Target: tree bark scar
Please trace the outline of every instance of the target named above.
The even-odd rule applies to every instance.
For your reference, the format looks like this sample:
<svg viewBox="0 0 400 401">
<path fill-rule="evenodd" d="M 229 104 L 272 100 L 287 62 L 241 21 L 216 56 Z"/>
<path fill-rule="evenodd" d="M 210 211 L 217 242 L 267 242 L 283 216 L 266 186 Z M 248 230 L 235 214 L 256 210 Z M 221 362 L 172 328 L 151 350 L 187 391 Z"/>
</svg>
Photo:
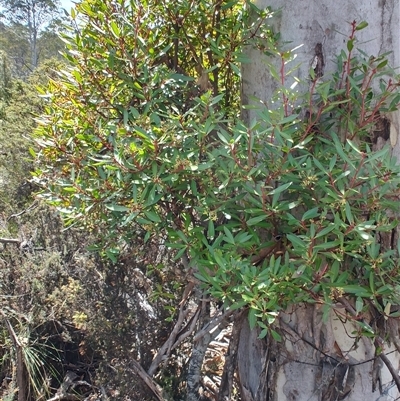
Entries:
<svg viewBox="0 0 400 401">
<path fill-rule="evenodd" d="M 323 52 L 322 43 L 317 43 L 315 47 L 315 52 L 314 57 L 311 64 L 311 68 L 313 69 L 314 73 L 314 79 L 318 79 L 322 77 L 324 72 L 324 68 L 325 64 Z"/>
</svg>

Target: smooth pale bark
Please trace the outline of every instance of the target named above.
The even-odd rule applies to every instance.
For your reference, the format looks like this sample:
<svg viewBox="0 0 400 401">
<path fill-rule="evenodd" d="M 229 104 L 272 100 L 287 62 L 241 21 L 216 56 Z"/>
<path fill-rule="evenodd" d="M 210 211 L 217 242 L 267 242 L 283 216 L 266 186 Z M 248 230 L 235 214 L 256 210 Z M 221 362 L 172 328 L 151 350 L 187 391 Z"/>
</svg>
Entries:
<svg viewBox="0 0 400 401">
<path fill-rule="evenodd" d="M 257 331 L 250 331 L 246 320 L 242 326 L 238 348 L 237 374 L 241 390 L 242 401 L 332 401 L 337 400 L 366 401 L 382 401 L 398 399 L 400 395 L 392 375 L 398 375 L 400 365 L 399 346 L 399 333 L 398 320 L 382 321 L 384 331 L 390 334 L 392 341 L 381 346 L 387 358 L 375 358 L 375 348 L 379 344 L 366 338 L 356 342 L 356 336 L 351 334 L 357 329 L 354 323 L 341 321 L 338 317 L 344 311 L 342 303 L 333 309 L 327 324 L 323 322 L 321 308 L 317 305 L 297 305 L 280 316 L 277 322 L 277 329 L 285 339 L 280 343 L 257 339 Z M 393 52 L 388 56 L 391 66 L 400 66 L 400 2 L 396 0 L 314 0 L 259 0 L 254 3 L 259 7 L 271 6 L 273 10 L 282 10 L 269 21 L 280 32 L 287 49 L 296 49 L 296 63 L 302 63 L 295 75 L 303 81 L 307 79 L 317 43 L 322 43 L 325 65 L 323 80 L 329 79 L 329 73 L 335 70 L 335 55 L 345 48 L 351 21 L 368 21 L 369 27 L 356 33 L 358 41 L 355 47 L 359 47 L 368 54 L 377 56 L 388 51 Z M 251 63 L 244 65 L 243 76 L 243 94 L 244 104 L 252 95 L 268 103 L 275 85 L 260 54 L 255 50 L 250 50 Z M 398 111 L 386 117 L 391 121 L 390 142 L 393 154 L 400 160 L 400 115 Z M 247 117 L 250 121 L 255 116 L 250 113 Z M 391 374 L 387 366 L 392 368 Z"/>
</svg>

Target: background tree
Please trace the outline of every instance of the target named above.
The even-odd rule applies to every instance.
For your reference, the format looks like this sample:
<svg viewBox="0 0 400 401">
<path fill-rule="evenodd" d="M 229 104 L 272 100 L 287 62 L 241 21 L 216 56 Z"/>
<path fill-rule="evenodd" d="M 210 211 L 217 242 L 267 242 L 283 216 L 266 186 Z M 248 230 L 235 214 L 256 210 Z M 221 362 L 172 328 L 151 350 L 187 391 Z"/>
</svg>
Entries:
<svg viewBox="0 0 400 401">
<path fill-rule="evenodd" d="M 349 396 L 375 400 L 378 389 L 386 398 L 397 396 L 400 384 L 384 340 L 397 344 L 398 248 L 394 232 L 399 192 L 399 168 L 382 141 L 391 137 L 386 115 L 399 107 L 398 78 L 383 54 L 371 55 L 355 48 L 357 33 L 367 27 L 365 21 L 351 23 L 328 79 L 324 80 L 327 66 L 323 39 L 314 44 L 312 58 L 297 82 L 303 88 L 295 92 L 290 67 L 296 52 L 286 49 L 271 26 L 283 16 L 248 4 L 201 1 L 195 4 L 165 2 L 159 10 L 159 4 L 84 2 L 79 6 L 82 27 L 70 41 L 68 57 L 73 66 L 64 72 L 61 80 L 51 83 L 47 113 L 36 135 L 40 149 L 36 182 L 44 187 L 43 197 L 62 211 L 68 223 L 81 224 L 98 238 L 97 249 L 116 263 L 135 242 L 151 244 L 156 250 L 169 247 L 178 262 L 174 269 L 183 294 L 165 342 L 152 356 L 140 354 L 131 360 L 132 372 L 144 381 L 159 400 L 164 397 L 159 385 L 172 392 L 186 384 L 187 400 L 196 400 L 205 389 L 216 398 L 232 397 L 233 373 L 237 366 L 241 399 L 343 399 Z M 246 121 L 240 121 L 239 97 L 240 69 L 244 46 L 251 44 L 271 58 L 264 67 L 275 82 L 269 95 L 246 106 L 253 111 Z M 211 341 L 233 320 L 234 328 L 219 388 L 209 391 L 201 368 Z M 163 363 L 186 341 L 192 345 L 191 356 L 181 364 L 180 381 L 172 387 L 167 385 L 168 370 Z"/>
<path fill-rule="evenodd" d="M 60 39 L 56 36 L 52 37 L 50 42 L 44 43 L 42 36 L 46 36 L 47 41 L 49 41 L 49 31 L 55 19 L 59 18 L 60 5 L 59 1 L 45 0 L 25 0 L 21 1 L 7 0 L 1 0 L 2 11 L 1 15 L 4 22 L 1 27 L 2 33 L 2 50 L 7 52 L 10 58 L 14 59 L 16 64 L 16 71 L 20 76 L 23 74 L 27 75 L 37 67 L 42 52 L 47 52 L 46 47 L 51 47 L 52 42 L 61 43 Z M 56 44 L 57 50 L 55 54 L 56 55 L 61 46 Z"/>
</svg>

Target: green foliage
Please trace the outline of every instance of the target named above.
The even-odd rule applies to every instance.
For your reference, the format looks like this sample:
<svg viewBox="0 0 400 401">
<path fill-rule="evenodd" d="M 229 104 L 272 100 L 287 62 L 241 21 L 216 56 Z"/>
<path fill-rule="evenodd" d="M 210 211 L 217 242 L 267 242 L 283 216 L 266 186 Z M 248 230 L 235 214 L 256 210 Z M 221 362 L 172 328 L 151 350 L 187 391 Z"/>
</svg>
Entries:
<svg viewBox="0 0 400 401">
<path fill-rule="evenodd" d="M 3 119 L 5 115 L 4 111 L 10 101 L 12 85 L 11 78 L 11 73 L 10 68 L 7 57 L 4 52 L 0 52 L 0 118 Z"/>
<path fill-rule="evenodd" d="M 244 29 L 245 14 L 236 2 L 224 4 L 204 1 L 195 10 L 187 3 L 166 3 L 178 8 L 161 20 L 157 1 L 151 5 L 135 4 L 82 3 L 78 6 L 82 13 L 79 20 L 87 23 L 69 44 L 68 60 L 75 65 L 74 69 L 64 71 L 62 83 L 54 82 L 50 91 L 59 94 L 53 104 L 61 101 L 59 111 L 66 110 L 59 117 L 67 122 L 60 137 L 61 141 L 47 154 L 50 161 L 57 153 L 57 148 L 67 150 L 79 166 L 81 157 L 86 158 L 88 151 L 96 161 L 94 170 L 89 166 L 80 172 L 80 183 L 88 186 L 88 204 L 81 203 L 83 212 L 88 206 L 96 214 L 112 217 L 116 231 L 121 226 L 135 224 L 135 207 L 125 221 L 118 221 L 121 214 L 146 197 L 149 208 L 145 213 L 138 210 L 141 223 L 152 224 L 160 221 L 156 204 L 163 194 L 156 194 L 156 186 L 149 187 L 145 192 L 142 180 L 130 183 L 130 176 L 123 177 L 113 166 L 114 158 L 121 167 L 135 170 L 134 164 L 137 157 L 142 170 L 150 168 L 156 176 L 166 171 L 185 171 L 190 157 L 198 165 L 212 133 L 219 121 L 229 122 L 227 118 L 238 113 L 240 72 L 239 61 L 243 58 L 242 49 L 246 41 Z M 180 23 L 178 45 L 172 48 L 167 38 L 174 39 L 176 34 L 169 26 L 181 15 L 185 16 Z M 220 65 L 222 52 L 227 63 L 223 72 L 230 71 L 231 80 L 217 76 L 217 81 L 212 73 Z M 170 153 L 168 165 L 157 171 L 157 158 L 160 151 Z M 214 37 L 219 40 L 219 51 L 202 60 Z M 201 35 L 190 33 L 199 17 L 203 22 Z M 212 21 L 222 18 L 229 28 L 221 32 Z M 203 149 L 198 155 L 189 155 L 191 147 L 197 147 L 198 142 Z M 64 188 L 66 193 L 73 194 L 76 190 L 68 183 L 69 174 Z M 198 172 L 193 166 L 193 178 L 209 166 L 202 162 Z M 186 184 L 176 190 L 181 199 L 186 190 Z M 209 86 L 216 87 L 217 95 L 214 99 Z M 71 199 L 69 195 L 63 207 L 67 210 Z M 126 190 L 132 199 L 126 204 Z M 225 111 L 217 112 L 223 103 Z M 167 181 L 162 191 L 169 190 Z M 186 57 L 196 49 L 196 55 Z M 212 71 L 204 76 L 204 69 Z M 109 201 L 99 202 L 105 196 Z M 150 157 L 145 156 L 147 151 L 152 153 Z M 173 63 L 179 59 L 179 66 Z M 79 133 L 76 123 L 79 119 Z M 94 202 L 91 207 L 89 197 Z M 203 44 L 197 46 L 199 39 Z"/>
<path fill-rule="evenodd" d="M 253 107 L 258 119 L 250 125 L 240 120 L 239 94 L 240 72 L 244 44 L 253 43 L 267 54 L 280 58 L 284 67 L 291 61 L 292 53 L 278 51 L 275 35 L 262 23 L 271 13 L 253 8 L 250 25 L 247 7 L 236 1 L 227 3 L 202 0 L 195 7 L 185 2 L 164 2 L 161 10 L 156 2 L 115 2 L 85 1 L 78 7 L 82 29 L 69 39 L 68 59 L 72 64 L 49 89 L 47 112 L 36 135 L 40 149 L 36 182 L 45 188 L 42 195 L 49 203 L 58 207 L 69 224 L 83 224 L 99 236 L 98 248 L 114 261 L 125 245 L 140 239 L 165 239 L 177 259 L 187 260 L 206 291 L 232 308 L 248 307 L 251 326 L 259 323 L 265 335 L 278 312 L 295 302 L 318 302 L 329 306 L 344 296 L 355 297 L 357 317 L 371 304 L 383 313 L 385 306 L 399 301 L 398 244 L 388 250 L 379 243 L 398 223 L 393 217 L 398 208 L 400 170 L 387 147 L 378 150 L 373 133 L 386 112 L 394 111 L 399 104 L 398 79 L 390 68 L 384 55 L 376 58 L 354 51 L 355 32 L 365 26 L 353 24 L 347 47 L 338 57 L 337 70 L 328 81 L 322 82 L 311 74 L 310 89 L 304 96 L 290 90 L 284 84 L 291 72 L 270 70 L 280 84 L 270 103 L 283 105 L 275 109 L 262 104 Z"/>
<path fill-rule="evenodd" d="M 60 67 L 60 63 L 54 60 L 47 61 L 34 72 L 26 82 L 18 80 L 12 80 L 9 74 L 9 64 L 6 57 L 3 57 L 3 84 L 0 88 L 0 163 L 0 207 L 3 213 L 10 214 L 16 211 L 15 206 L 23 206 L 31 194 L 33 187 L 29 182 L 32 165 L 32 156 L 29 152 L 30 147 L 34 148 L 34 144 L 31 138 L 31 133 L 36 125 L 35 118 L 43 112 L 43 102 L 38 93 L 36 86 L 46 84 L 51 77 L 55 75 L 54 70 Z"/>
</svg>

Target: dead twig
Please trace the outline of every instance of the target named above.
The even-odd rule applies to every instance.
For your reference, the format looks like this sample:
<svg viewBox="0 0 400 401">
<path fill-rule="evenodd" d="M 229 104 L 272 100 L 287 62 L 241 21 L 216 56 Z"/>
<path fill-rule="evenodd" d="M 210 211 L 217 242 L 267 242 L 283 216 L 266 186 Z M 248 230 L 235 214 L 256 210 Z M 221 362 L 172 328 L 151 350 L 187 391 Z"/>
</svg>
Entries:
<svg viewBox="0 0 400 401">
<path fill-rule="evenodd" d="M 38 206 L 38 201 L 35 200 L 29 207 L 22 211 L 21 212 L 10 215 L 6 220 L 6 222 L 8 222 L 13 218 L 15 218 L 20 216 L 33 209 Z"/>
<path fill-rule="evenodd" d="M 385 353 L 381 352 L 382 353 L 378 354 L 379 358 L 381 359 L 388 369 L 391 374 L 394 381 L 399 391 L 400 391 L 400 379 L 399 375 L 397 371 L 394 367 Z M 374 341 L 374 346 L 375 344 L 376 349 L 382 349 L 384 343 L 383 339 L 379 336 L 377 336 Z"/>
<path fill-rule="evenodd" d="M 11 238 L 0 238 L 0 243 L 5 243 L 5 244 L 10 243 L 17 244 L 15 245 L 20 245 L 21 241 L 22 240 Z"/>
</svg>

